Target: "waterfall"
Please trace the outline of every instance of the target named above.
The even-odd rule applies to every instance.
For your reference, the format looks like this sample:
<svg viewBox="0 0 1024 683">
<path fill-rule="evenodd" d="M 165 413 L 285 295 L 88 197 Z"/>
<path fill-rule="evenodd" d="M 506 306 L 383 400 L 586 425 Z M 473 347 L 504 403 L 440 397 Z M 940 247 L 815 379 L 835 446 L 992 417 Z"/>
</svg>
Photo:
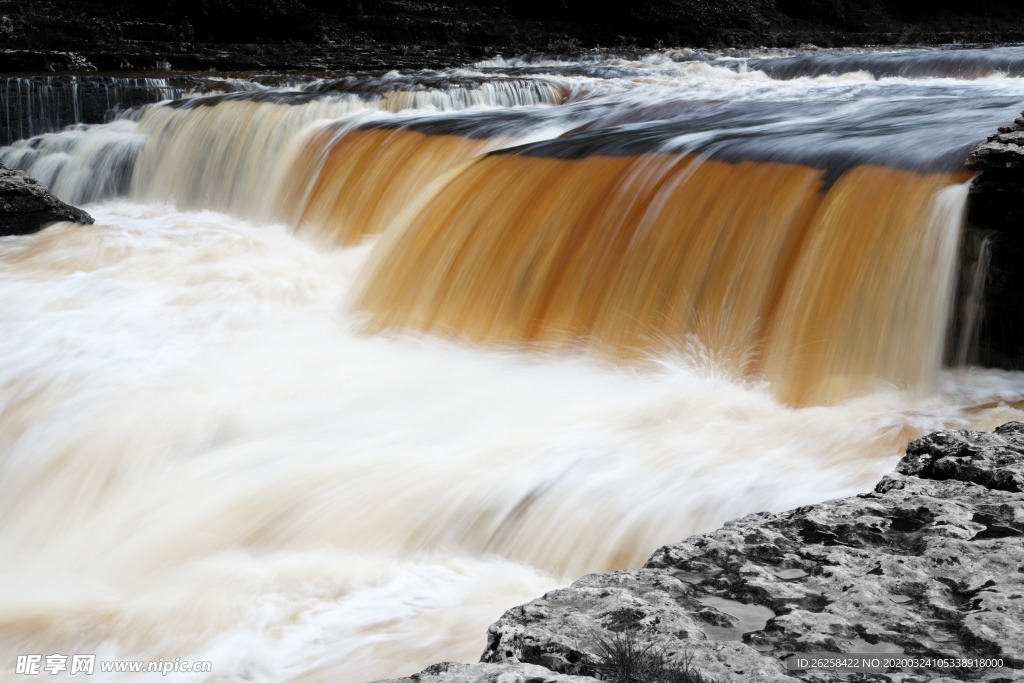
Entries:
<svg viewBox="0 0 1024 683">
<path fill-rule="evenodd" d="M 440 90 L 423 90 L 420 84 L 387 77 L 357 93 L 347 92 L 348 81 L 310 84 L 305 90 L 254 91 L 182 100 L 127 113 L 108 126 L 78 126 L 63 132 L 37 135 L 0 149 L 0 162 L 26 171 L 45 182 L 66 202 L 81 203 L 125 195 L 140 201 L 165 201 L 183 208 L 228 211 L 244 217 L 272 221 L 286 218 L 315 225 L 314 213 L 331 212 L 321 195 L 330 188 L 328 179 L 317 180 L 325 162 L 344 152 L 329 153 L 325 141 L 355 124 L 349 118 L 410 109 L 447 110 L 558 104 L 569 96 L 567 89 L 554 82 L 506 79 L 495 82 L 457 84 Z M 466 159 L 470 149 L 493 149 L 497 141 L 472 143 L 464 153 L 438 159 L 438 169 Z M 309 194 L 318 207 L 307 208 L 281 204 Z M 360 228 L 353 234 L 379 231 L 378 227 Z M 247 82 L 232 81 L 230 88 L 242 88 Z M 307 134 L 314 138 L 310 144 L 302 142 Z"/>
<path fill-rule="evenodd" d="M 823 171 L 799 165 L 719 162 L 684 156 L 652 155 L 555 160 L 526 154 L 487 155 L 454 179 L 378 251 L 360 300 L 379 323 L 463 334 L 475 340 L 563 346 L 591 345 L 615 355 L 640 356 L 695 343 L 711 351 L 740 375 L 763 373 L 785 399 L 799 403 L 828 402 L 890 384 L 914 386 L 934 379 L 940 367 L 951 275 L 967 191 L 957 191 L 954 206 L 939 191 L 966 179 L 948 174 L 923 174 L 867 166 L 851 169 L 826 188 Z"/>
</svg>

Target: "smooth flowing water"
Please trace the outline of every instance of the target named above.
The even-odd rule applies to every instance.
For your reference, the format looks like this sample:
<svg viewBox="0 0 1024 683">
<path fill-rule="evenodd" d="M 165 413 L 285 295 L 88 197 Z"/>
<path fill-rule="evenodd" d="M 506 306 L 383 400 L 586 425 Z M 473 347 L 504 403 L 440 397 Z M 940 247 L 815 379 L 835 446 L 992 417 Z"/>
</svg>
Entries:
<svg viewBox="0 0 1024 683">
<path fill-rule="evenodd" d="M 1021 373 L 941 365 L 954 292 L 968 176 L 960 169 L 966 149 L 1015 116 L 1024 102 L 1023 51 L 1004 50 L 722 55 L 674 51 L 634 58 L 498 60 L 448 72 L 351 77 L 153 105 L 105 125 L 82 126 L 0 147 L 0 161 L 28 169 L 70 201 L 87 202 L 96 226 L 55 225 L 36 235 L 0 239 L 0 676 L 12 676 L 17 654 L 94 653 L 101 659 L 211 661 L 213 674 L 175 672 L 166 680 L 359 681 L 411 673 L 434 661 L 477 659 L 487 627 L 504 611 L 588 572 L 641 565 L 656 548 L 746 513 L 789 508 L 866 490 L 893 466 L 909 439 L 946 427 L 990 428 L 1021 416 Z M 150 680 L 154 674 L 97 673 L 96 680 Z"/>
</svg>

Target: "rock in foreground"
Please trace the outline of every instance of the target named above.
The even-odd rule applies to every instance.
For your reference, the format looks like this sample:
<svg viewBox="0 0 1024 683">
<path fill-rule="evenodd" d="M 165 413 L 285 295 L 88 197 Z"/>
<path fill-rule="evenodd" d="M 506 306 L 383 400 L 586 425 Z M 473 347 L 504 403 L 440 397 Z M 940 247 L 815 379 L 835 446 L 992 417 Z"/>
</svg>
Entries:
<svg viewBox="0 0 1024 683">
<path fill-rule="evenodd" d="M 595 655 L 599 642 L 628 637 L 683 654 L 700 673 L 719 681 L 1011 681 L 1024 679 L 1024 458 L 1024 423 L 1009 423 L 990 433 L 963 430 L 936 433 L 912 443 L 893 474 L 882 479 L 873 492 L 776 514 L 754 514 L 657 551 L 643 569 L 591 575 L 508 612 L 490 628 L 483 660 L 494 665 L 522 662 L 546 667 L 532 677 L 509 677 L 507 681 L 562 681 L 556 675 L 596 676 Z M 797 668 L 796 659 L 810 653 L 870 654 L 882 658 L 933 660 L 918 666 L 848 670 Z M 444 683 L 500 680 L 428 670 L 405 681 Z M 465 665 L 461 672 L 484 671 L 481 665 Z"/>
<path fill-rule="evenodd" d="M 0 164 L 0 236 L 20 235 L 33 233 L 54 222 L 67 221 L 84 224 L 91 224 L 95 221 L 89 214 L 60 200 L 51 193 L 45 185 L 19 170 L 12 170 Z"/>
</svg>

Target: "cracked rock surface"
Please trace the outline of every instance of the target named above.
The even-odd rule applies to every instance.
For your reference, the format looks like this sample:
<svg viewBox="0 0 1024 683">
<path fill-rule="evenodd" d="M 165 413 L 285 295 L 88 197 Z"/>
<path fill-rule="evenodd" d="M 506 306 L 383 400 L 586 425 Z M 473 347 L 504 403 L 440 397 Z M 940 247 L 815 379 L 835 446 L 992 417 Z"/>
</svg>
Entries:
<svg viewBox="0 0 1024 683">
<path fill-rule="evenodd" d="M 872 492 L 777 514 L 759 513 L 728 523 L 723 528 L 659 549 L 642 569 L 585 576 L 569 586 L 512 609 L 490 627 L 483 662 L 528 662 L 560 674 L 592 676 L 595 642 L 625 633 L 690 656 L 693 667 L 720 681 L 951 681 L 955 680 L 1024 681 L 1024 423 L 1008 423 L 991 433 L 962 430 L 935 433 L 911 443 L 893 474 L 884 478 Z M 803 653 L 887 654 L 928 658 L 1003 659 L 1003 667 L 947 666 L 852 672 L 787 666 Z M 448 681 L 477 679 L 413 678 L 418 681 Z"/>
<path fill-rule="evenodd" d="M 975 147 L 970 153 L 965 165 L 970 169 L 980 171 L 1018 169 L 1024 168 L 1024 113 L 1011 123 L 1000 127 L 996 133 L 988 137 L 986 141 Z"/>
<path fill-rule="evenodd" d="M 89 214 L 60 200 L 49 192 L 48 188 L 42 183 L 21 171 L 10 169 L 0 164 L 0 236 L 20 235 L 33 233 L 54 222 L 67 221 L 84 224 L 91 224 L 95 221 Z"/>
</svg>

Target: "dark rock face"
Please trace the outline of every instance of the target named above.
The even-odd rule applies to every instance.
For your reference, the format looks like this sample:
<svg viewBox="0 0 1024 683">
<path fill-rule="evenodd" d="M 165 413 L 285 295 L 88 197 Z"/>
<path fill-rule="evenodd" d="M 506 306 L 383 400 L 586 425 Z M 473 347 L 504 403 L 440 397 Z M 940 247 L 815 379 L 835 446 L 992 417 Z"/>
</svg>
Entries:
<svg viewBox="0 0 1024 683">
<path fill-rule="evenodd" d="M 911 443 L 894 473 L 881 481 L 873 492 L 778 514 L 757 513 L 657 551 L 643 569 L 591 575 L 508 612 L 490 628 L 482 661 L 494 663 L 518 661 L 539 665 L 559 674 L 593 675 L 594 642 L 624 632 L 690 656 L 696 669 L 721 681 L 841 681 L 845 672 L 795 669 L 794 658 L 802 653 L 886 653 L 917 657 L 966 660 L 958 664 L 907 666 L 870 681 L 1022 680 L 1024 662 L 1024 423 L 1009 423 L 990 433 L 963 430 L 936 433 Z M 967 660 L 1002 659 L 1002 666 L 973 666 Z"/>
<path fill-rule="evenodd" d="M 725 0 L 715 3 L 693 0 L 626 3 L 574 0 L 504 2 L 500 0 L 449 0 L 437 3 L 418 0 L 168 0 L 162 4 L 133 1 L 63 3 L 41 0 L 31 4 L 0 0 L 0 13 L 4 13 L 8 47 L 51 53 L 72 51 L 99 69 L 118 68 L 106 55 L 121 52 L 135 55 L 135 68 L 148 68 L 167 60 L 176 68 L 197 68 L 176 63 L 176 59 L 191 53 L 204 59 L 214 58 L 203 50 L 204 45 L 234 46 L 223 51 L 242 57 L 241 46 L 318 46 L 335 66 L 351 52 L 388 54 L 393 68 L 414 50 L 422 59 L 448 64 L 493 50 L 541 50 L 555 48 L 560 42 L 581 47 L 638 43 L 707 44 L 721 28 L 724 42 L 762 43 L 767 36 L 774 0 Z M 284 68 L 283 61 L 292 61 L 292 68 L 302 68 L 283 50 L 262 50 L 264 68 Z M 175 45 L 189 45 L 184 54 L 173 49 Z"/>
<path fill-rule="evenodd" d="M 67 221 L 84 224 L 91 224 L 95 221 L 86 212 L 62 202 L 50 193 L 46 186 L 23 172 L 0 165 L 0 236 L 20 235 L 33 233 L 54 222 Z"/>
<path fill-rule="evenodd" d="M 441 0 L 196 0 L 76 2 L 0 0 L 0 71 L 202 70 L 427 68 L 460 64 L 485 56 L 540 51 L 568 52 L 591 48 L 679 46 L 704 47 L 790 47 L 808 43 L 824 46 L 915 43 L 1008 42 L 1024 40 L 1024 7 L 1012 0 L 992 0 L 980 5 L 936 0 L 925 5 L 907 0 L 857 2 L 822 0 L 641 0 L 636 2 L 567 0 Z"/>
<path fill-rule="evenodd" d="M 978 357 L 972 360 L 987 366 L 1024 370 L 1024 309 L 1020 305 L 1020 293 L 1024 291 L 1024 168 L 1024 114 L 1012 123 L 1005 126 L 972 151 L 967 159 L 967 167 L 980 172 L 971 186 L 968 210 L 968 244 L 986 244 L 987 253 L 982 256 L 989 262 L 979 314 L 981 319 L 978 334 Z M 967 261 L 978 254 L 967 254 Z"/>
</svg>

